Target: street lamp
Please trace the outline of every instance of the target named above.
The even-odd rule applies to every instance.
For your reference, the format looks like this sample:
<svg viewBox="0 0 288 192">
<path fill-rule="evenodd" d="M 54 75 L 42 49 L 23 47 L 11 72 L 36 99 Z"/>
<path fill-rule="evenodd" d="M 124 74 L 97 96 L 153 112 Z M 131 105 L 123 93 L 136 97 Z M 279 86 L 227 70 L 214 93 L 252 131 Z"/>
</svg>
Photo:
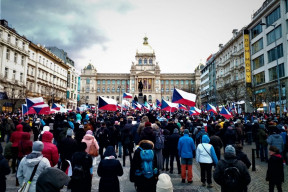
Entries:
<svg viewBox="0 0 288 192">
<path fill-rule="evenodd" d="M 274 34 L 275 49 L 276 65 L 277 78 L 278 90 L 279 102 L 278 100 L 279 104 L 279 113 L 280 117 L 282 116 L 281 101 L 281 91 L 280 80 L 280 76 L 279 72 L 281 71 L 279 70 L 278 57 L 277 44 L 276 40 L 277 42 L 276 37 L 276 33 L 275 28 L 276 30 L 276 24 L 272 24 L 269 26 L 273 26 Z M 268 26 L 267 25 L 266 23 L 261 23 L 259 24 L 263 26 L 264 25 Z"/>
<path fill-rule="evenodd" d="M 121 106 L 121 101 L 120 103 L 121 99 L 121 85 L 118 86 L 119 92 L 119 103 Z"/>
</svg>

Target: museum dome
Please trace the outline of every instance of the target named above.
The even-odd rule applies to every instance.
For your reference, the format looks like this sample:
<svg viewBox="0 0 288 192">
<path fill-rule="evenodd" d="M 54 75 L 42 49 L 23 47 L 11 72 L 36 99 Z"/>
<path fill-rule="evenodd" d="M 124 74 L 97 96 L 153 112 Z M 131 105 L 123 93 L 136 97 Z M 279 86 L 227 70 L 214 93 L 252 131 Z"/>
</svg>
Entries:
<svg viewBox="0 0 288 192">
<path fill-rule="evenodd" d="M 144 41 L 142 46 L 137 49 L 137 53 L 140 54 L 154 54 L 154 50 L 152 48 L 148 43 L 148 38 L 146 37 L 144 37 Z"/>
</svg>

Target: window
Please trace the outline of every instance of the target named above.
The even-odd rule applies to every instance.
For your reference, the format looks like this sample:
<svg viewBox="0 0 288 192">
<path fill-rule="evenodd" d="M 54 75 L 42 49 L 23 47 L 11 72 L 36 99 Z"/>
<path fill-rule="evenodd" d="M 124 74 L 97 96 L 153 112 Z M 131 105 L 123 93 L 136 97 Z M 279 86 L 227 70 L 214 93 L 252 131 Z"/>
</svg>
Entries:
<svg viewBox="0 0 288 192">
<path fill-rule="evenodd" d="M 8 68 L 5 68 L 5 73 L 4 77 L 7 78 L 8 78 L 8 74 L 9 70 Z"/>
<path fill-rule="evenodd" d="M 125 80 L 122 80 L 122 85 L 125 85 L 126 81 L 125 83 Z"/>
<path fill-rule="evenodd" d="M 144 62 L 144 64 L 147 64 L 147 59 L 145 57 Z"/>
<path fill-rule="evenodd" d="M 174 90 L 174 89 L 175 88 L 171 88 L 170 90 L 172 94 Z"/>
<path fill-rule="evenodd" d="M 184 83 L 184 81 L 183 80 L 180 81 L 181 83 L 182 86 Z"/>
<path fill-rule="evenodd" d="M 117 93 L 121 92 L 120 91 L 120 88 L 118 86 L 117 88 Z"/>
<path fill-rule="evenodd" d="M 100 80 L 97 80 L 97 84 L 100 85 Z"/>
<path fill-rule="evenodd" d="M 256 42 L 252 45 L 252 54 L 254 54 L 263 49 L 263 39 L 262 38 Z"/>
<path fill-rule="evenodd" d="M 105 85 L 106 81 L 104 80 L 102 80 L 102 85 Z"/>
<path fill-rule="evenodd" d="M 7 40 L 9 44 L 11 41 L 11 36 L 12 35 L 8 34 L 8 37 Z"/>
<path fill-rule="evenodd" d="M 193 79 L 192 81 L 191 79 L 191 85 L 195 84 L 194 83 Z"/>
<path fill-rule="evenodd" d="M 280 6 L 278 7 L 271 13 L 266 17 L 266 23 L 267 27 L 271 25 L 281 17 L 280 8 Z"/>
<path fill-rule="evenodd" d="M 179 84 L 179 80 L 177 80 L 175 82 L 177 86 Z"/>
<path fill-rule="evenodd" d="M 112 85 L 115 85 L 115 80 L 112 80 Z"/>
<path fill-rule="evenodd" d="M 39 64 L 41 61 L 41 56 L 39 56 Z"/>
<path fill-rule="evenodd" d="M 285 0 L 285 2 L 286 14 L 288 11 L 288 0 Z"/>
<path fill-rule="evenodd" d="M 259 24 L 255 26 L 255 27 L 251 29 L 251 38 L 253 39 L 254 38 L 262 32 L 262 25 L 260 25 L 260 22 Z"/>
<path fill-rule="evenodd" d="M 139 65 L 143 64 L 142 63 L 142 59 L 139 59 Z"/>
<path fill-rule="evenodd" d="M 98 86 L 97 91 L 99 94 L 100 92 L 100 88 Z"/>
<path fill-rule="evenodd" d="M 188 85 L 189 83 L 188 79 L 187 81 L 186 79 L 185 84 Z"/>
<path fill-rule="evenodd" d="M 16 47 L 18 47 L 18 39 L 16 37 L 15 42 Z"/>
<path fill-rule="evenodd" d="M 22 54 L 21 59 L 21 65 L 24 65 L 24 56 Z"/>
<path fill-rule="evenodd" d="M 125 91 L 124 87 L 123 89 L 122 87 L 122 93 L 126 92 Z"/>
<path fill-rule="evenodd" d="M 151 59 L 149 59 L 149 64 L 152 64 L 153 62 L 153 60 Z"/>
<path fill-rule="evenodd" d="M 165 84 L 164 83 L 164 80 L 161 80 L 161 85 Z"/>
<path fill-rule="evenodd" d="M 14 63 L 17 63 L 17 59 L 18 55 L 16 52 L 14 55 Z"/>
<path fill-rule="evenodd" d="M 265 72 L 263 71 L 253 76 L 254 84 L 257 85 L 264 83 L 265 83 Z"/>
<path fill-rule="evenodd" d="M 127 85 L 130 85 L 130 80 L 127 80 Z"/>
<path fill-rule="evenodd" d="M 107 85 L 110 85 L 110 80 L 107 80 Z"/>
<path fill-rule="evenodd" d="M 90 84 L 90 79 L 88 77 L 86 80 L 86 84 Z"/>
<path fill-rule="evenodd" d="M 112 91 L 112 93 L 115 93 L 115 88 L 113 86 Z"/>
<path fill-rule="evenodd" d="M 254 70 L 255 70 L 263 66 L 264 66 L 264 57 L 265 56 L 261 55 L 260 56 L 256 58 L 252 61 L 253 69 Z"/>
<path fill-rule="evenodd" d="M 164 88 L 162 86 L 161 90 L 162 94 L 164 92 Z"/>
<path fill-rule="evenodd" d="M 269 69 L 269 81 L 272 81 L 277 79 L 277 66 L 274 67 Z M 279 65 L 278 64 L 279 70 L 279 78 L 284 77 L 285 73 L 284 69 L 284 65 L 283 63 Z"/>
<path fill-rule="evenodd" d="M 273 61 L 282 57 L 283 57 L 283 45 L 281 44 L 279 45 L 275 48 L 272 49 L 267 52 L 268 56 L 268 63 L 272 62 Z"/>
<path fill-rule="evenodd" d="M 282 37 L 282 28 L 280 24 L 279 26 L 274 29 L 274 30 L 267 34 L 267 45 L 268 45 L 274 42 Z"/>
<path fill-rule="evenodd" d="M 10 60 L 10 50 L 8 48 L 6 51 L 6 59 L 9 60 Z"/>
<path fill-rule="evenodd" d="M 173 85 L 174 84 L 174 80 L 170 80 L 170 84 Z"/>
<path fill-rule="evenodd" d="M 102 88 L 102 93 L 105 93 L 105 87 Z"/>
<path fill-rule="evenodd" d="M 108 86 L 107 91 L 107 93 L 110 93 L 110 88 Z"/>
<path fill-rule="evenodd" d="M 169 88 L 166 88 L 166 93 L 169 93 Z"/>
<path fill-rule="evenodd" d="M 169 83 L 169 80 L 166 80 L 166 85 L 170 84 Z"/>
<path fill-rule="evenodd" d="M 13 74 L 12 79 L 15 80 L 16 78 L 16 70 L 13 70 Z"/>
<path fill-rule="evenodd" d="M 117 85 L 120 85 L 120 80 L 117 80 Z"/>
</svg>

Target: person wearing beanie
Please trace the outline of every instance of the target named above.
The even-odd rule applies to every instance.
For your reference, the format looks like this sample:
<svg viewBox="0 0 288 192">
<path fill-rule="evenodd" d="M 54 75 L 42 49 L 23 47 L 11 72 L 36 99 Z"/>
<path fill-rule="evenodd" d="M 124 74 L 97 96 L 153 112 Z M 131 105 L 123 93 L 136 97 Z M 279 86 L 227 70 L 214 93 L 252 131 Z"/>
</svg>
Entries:
<svg viewBox="0 0 288 192">
<path fill-rule="evenodd" d="M 49 160 L 47 158 L 43 157 L 42 153 L 44 146 L 44 144 L 40 141 L 37 141 L 33 142 L 32 152 L 28 155 L 24 157 L 23 158 L 20 163 L 17 172 L 17 177 L 21 186 L 25 183 L 27 183 L 33 171 L 34 167 L 38 164 L 35 174 L 32 181 L 28 192 L 35 192 L 36 190 L 36 182 L 39 176 L 46 168 L 51 167 L 50 164 Z"/>
<path fill-rule="evenodd" d="M 12 149 L 11 147 L 12 155 L 12 173 L 15 173 L 16 172 L 16 162 L 18 158 L 18 145 L 20 141 L 22 138 L 23 132 L 24 134 L 23 130 L 23 126 L 22 124 L 18 124 L 16 127 L 16 131 L 13 132 L 11 136 L 10 140 L 12 143 Z M 19 163 L 19 162 L 17 163 L 18 165 Z"/>
<path fill-rule="evenodd" d="M 99 185 L 99 192 L 107 192 L 105 191 L 114 192 L 120 192 L 120 188 L 118 176 L 122 176 L 123 174 L 123 170 L 122 166 L 120 162 L 116 157 L 117 157 L 113 146 L 108 146 L 104 154 L 104 159 L 101 160 L 98 166 L 97 173 L 100 178 Z"/>
<path fill-rule="evenodd" d="M 127 155 L 129 156 L 130 164 L 132 160 L 133 147 L 134 147 L 133 141 L 132 130 L 133 126 L 132 123 L 132 119 L 128 119 L 126 124 L 124 126 L 121 133 L 121 141 L 123 149 L 123 168 L 125 165 L 125 160 Z"/>
<path fill-rule="evenodd" d="M 42 131 L 41 132 L 38 137 L 41 142 L 42 140 L 42 136 L 44 132 L 49 131 L 50 131 L 50 127 L 48 126 L 44 126 Z"/>
<path fill-rule="evenodd" d="M 185 183 L 186 177 L 188 178 L 187 179 L 188 183 L 192 183 L 193 181 L 192 162 L 193 164 L 193 151 L 195 151 L 195 147 L 193 139 L 189 136 L 189 131 L 190 130 L 186 129 L 184 131 L 184 136 L 183 136 L 179 139 L 178 146 L 178 153 L 180 158 L 181 156 L 181 173 L 182 183 Z M 187 177 L 186 174 L 186 170 L 188 170 L 188 175 Z"/>
<path fill-rule="evenodd" d="M 85 142 L 87 146 L 86 150 L 85 151 L 93 157 L 96 157 L 95 154 L 90 153 L 90 149 L 92 146 L 95 150 L 96 149 L 98 155 L 99 146 L 98 143 L 95 138 L 92 131 L 90 130 L 89 130 L 85 133 L 87 134 L 83 137 L 82 142 Z"/>
<path fill-rule="evenodd" d="M 215 182 L 221 186 L 221 192 L 244 192 L 251 181 L 250 173 L 249 172 L 245 164 L 241 161 L 236 159 L 236 152 L 235 148 L 231 145 L 227 145 L 224 151 L 224 159 L 219 160 L 215 168 L 215 170 L 213 174 L 213 178 Z M 225 182 L 224 175 L 225 169 L 229 167 L 233 167 L 237 168 L 240 174 L 239 179 L 240 179 L 239 184 L 238 186 L 231 188 L 229 188 Z"/>
<path fill-rule="evenodd" d="M 7 176 L 10 172 L 10 168 L 7 160 L 3 157 L 2 152 L 3 154 L 3 149 L 1 143 L 0 144 L 0 171 L 1 169 L 0 174 L 0 192 L 5 192 L 6 190 L 6 174 Z"/>
<path fill-rule="evenodd" d="M 149 118 L 147 116 L 143 116 L 141 119 L 141 123 L 140 123 L 138 128 L 137 131 L 138 135 L 140 136 L 145 126 L 145 123 L 148 122 L 149 122 Z"/>
<path fill-rule="evenodd" d="M 179 131 L 177 128 L 175 128 L 172 135 L 168 136 L 167 141 L 167 148 L 169 149 L 170 161 L 170 173 L 173 174 L 174 164 L 174 157 L 176 160 L 177 164 L 178 174 L 181 174 L 181 170 L 180 159 L 178 151 L 178 143 L 180 138 Z M 166 167 L 166 171 L 168 171 L 167 169 L 167 165 Z M 166 143 L 165 144 L 166 146 Z"/>
<path fill-rule="evenodd" d="M 172 185 L 171 179 L 169 175 L 165 173 L 161 173 L 158 177 L 158 179 L 156 187 L 156 192 L 173 192 L 173 183 Z"/>
<path fill-rule="evenodd" d="M 143 140 L 149 140 L 153 142 L 154 143 L 155 143 L 156 137 L 156 135 L 152 127 L 151 128 L 151 124 L 150 122 L 146 122 L 142 132 L 141 133 L 140 137 L 140 141 Z"/>
<path fill-rule="evenodd" d="M 45 132 L 44 132 L 42 137 L 42 141 L 44 145 L 44 148 L 42 152 L 44 157 L 46 157 L 50 162 L 51 167 L 53 167 L 58 163 L 59 157 L 58 149 L 55 144 L 52 143 L 53 138 L 53 134 L 51 132 L 47 131 Z"/>
<path fill-rule="evenodd" d="M 79 129 L 75 129 L 75 140 L 77 141 L 78 145 L 80 144 L 82 140 L 86 133 L 84 129 L 84 125 L 80 124 L 79 127 Z"/>
<path fill-rule="evenodd" d="M 265 126 L 264 124 L 259 124 L 259 128 L 256 136 L 256 140 L 257 140 L 259 144 L 260 156 L 261 162 L 265 161 L 268 162 L 268 150 L 267 135 L 266 131 Z"/>
</svg>

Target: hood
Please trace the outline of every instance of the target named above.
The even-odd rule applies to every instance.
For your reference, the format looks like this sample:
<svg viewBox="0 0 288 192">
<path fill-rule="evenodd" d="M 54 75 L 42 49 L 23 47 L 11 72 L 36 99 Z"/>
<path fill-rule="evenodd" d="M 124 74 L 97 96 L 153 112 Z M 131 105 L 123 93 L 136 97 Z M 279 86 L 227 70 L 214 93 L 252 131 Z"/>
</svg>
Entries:
<svg viewBox="0 0 288 192">
<path fill-rule="evenodd" d="M 22 124 L 18 124 L 16 127 L 17 132 L 18 131 L 21 131 L 22 133 L 23 129 L 23 125 Z"/>
<path fill-rule="evenodd" d="M 24 141 L 29 141 L 30 139 L 30 133 L 24 132 L 23 131 L 22 138 L 21 140 Z"/>
<path fill-rule="evenodd" d="M 115 151 L 114 147 L 110 146 L 109 145 L 106 149 L 105 154 L 104 152 L 104 157 L 114 156 L 116 158 L 117 157 Z"/>
<path fill-rule="evenodd" d="M 206 135 L 203 135 L 202 138 L 202 143 L 209 143 L 210 142 L 210 138 Z"/>
<path fill-rule="evenodd" d="M 279 134 L 273 134 L 272 136 L 277 139 L 280 139 L 278 138 L 283 137 Z"/>
<path fill-rule="evenodd" d="M 90 135 L 91 134 L 87 134 L 82 138 L 85 140 L 94 140 L 94 136 Z"/>
<path fill-rule="evenodd" d="M 228 161 L 226 162 L 231 163 L 236 160 L 236 155 L 231 153 L 224 153 L 224 157 L 225 161 Z"/>
<path fill-rule="evenodd" d="M 45 142 L 52 142 L 53 136 L 53 134 L 51 132 L 45 131 L 42 136 L 42 141 Z"/>
<path fill-rule="evenodd" d="M 143 130 L 144 133 L 149 134 L 153 134 L 153 128 L 149 126 L 147 128 L 146 126 Z"/>
<path fill-rule="evenodd" d="M 44 156 L 40 153 L 34 153 L 34 152 L 30 154 L 26 157 L 26 166 L 30 167 L 34 167 L 43 157 Z"/>
<path fill-rule="evenodd" d="M 272 154 L 272 156 L 274 156 L 278 158 L 282 158 L 281 154 Z"/>
<path fill-rule="evenodd" d="M 144 149 L 153 149 L 154 147 L 154 145 L 152 141 L 148 140 L 143 140 L 139 142 L 139 146 Z"/>
</svg>

